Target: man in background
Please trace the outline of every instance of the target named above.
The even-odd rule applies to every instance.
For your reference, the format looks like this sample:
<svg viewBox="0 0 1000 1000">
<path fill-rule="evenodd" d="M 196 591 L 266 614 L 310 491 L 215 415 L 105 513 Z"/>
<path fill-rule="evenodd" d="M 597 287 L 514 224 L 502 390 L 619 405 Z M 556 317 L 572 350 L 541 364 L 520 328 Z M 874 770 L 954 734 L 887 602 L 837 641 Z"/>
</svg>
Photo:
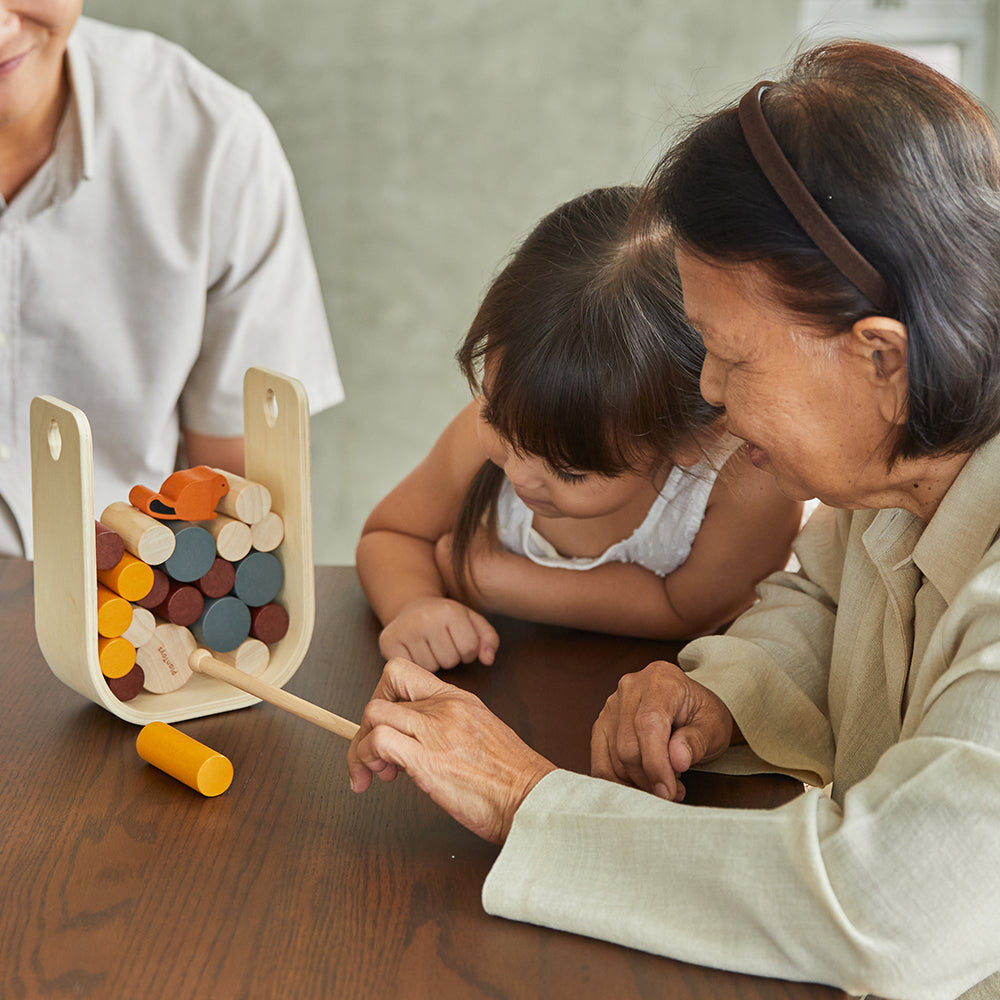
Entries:
<svg viewBox="0 0 1000 1000">
<path fill-rule="evenodd" d="M 272 128 L 254 101 L 175 45 L 148 33 L 114 27 L 81 16 L 82 0 L 0 0 L 0 545 L 0 554 L 32 556 L 29 406 L 34 395 L 51 394 L 84 410 L 93 432 L 95 511 L 126 496 L 136 482 L 157 488 L 178 463 L 243 471 L 242 377 L 247 367 L 260 364 L 302 380 L 314 412 L 341 401 L 343 392 L 294 179 Z"/>
</svg>

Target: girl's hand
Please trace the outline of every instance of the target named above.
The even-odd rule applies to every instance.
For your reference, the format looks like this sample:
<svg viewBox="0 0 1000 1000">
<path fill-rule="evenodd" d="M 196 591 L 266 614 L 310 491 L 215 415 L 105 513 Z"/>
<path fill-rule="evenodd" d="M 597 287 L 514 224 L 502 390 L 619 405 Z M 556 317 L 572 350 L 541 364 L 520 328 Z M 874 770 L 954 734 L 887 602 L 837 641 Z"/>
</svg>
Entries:
<svg viewBox="0 0 1000 1000">
<path fill-rule="evenodd" d="M 691 679 L 675 664 L 657 661 L 639 672 L 622 676 L 617 690 L 609 699 L 593 727 L 591 745 L 592 774 L 596 776 L 650 791 L 662 798 L 678 801 L 684 799 L 685 789 L 678 777 L 696 762 L 714 759 L 729 746 L 733 733 L 733 718 L 717 695 Z"/>
<path fill-rule="evenodd" d="M 492 664 L 499 644 L 499 636 L 491 624 L 480 614 L 459 602 L 441 597 L 424 597 L 408 602 L 379 635 L 379 648 L 384 658 L 404 657 L 432 672 L 479 660 L 486 665 Z"/>
<path fill-rule="evenodd" d="M 370 787 L 373 775 L 391 782 L 399 771 L 405 771 L 423 792 L 473 833 L 496 844 L 505 841 L 517 809 L 537 782 L 556 767 L 525 744 L 473 695 L 428 675 L 414 664 L 400 659 L 390 660 L 363 715 L 359 729 L 348 751 L 347 760 L 352 790 L 361 793 Z"/>
</svg>

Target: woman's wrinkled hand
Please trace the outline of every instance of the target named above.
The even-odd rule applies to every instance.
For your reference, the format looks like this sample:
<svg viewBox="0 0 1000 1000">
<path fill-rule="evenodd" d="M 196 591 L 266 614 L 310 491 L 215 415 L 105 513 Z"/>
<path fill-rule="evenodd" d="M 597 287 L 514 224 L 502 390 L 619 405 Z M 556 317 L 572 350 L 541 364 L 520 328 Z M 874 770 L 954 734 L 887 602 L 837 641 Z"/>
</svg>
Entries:
<svg viewBox="0 0 1000 1000">
<path fill-rule="evenodd" d="M 592 773 L 598 777 L 637 787 L 666 799 L 682 801 L 686 790 L 679 777 L 695 763 L 716 758 L 729 746 L 733 733 L 733 718 L 717 695 L 690 678 L 676 665 L 658 660 L 639 672 L 622 677 L 615 693 L 610 697 L 592 729 L 591 752 Z"/>
<path fill-rule="evenodd" d="M 388 662 L 348 751 L 348 767 L 352 790 L 362 793 L 371 786 L 373 775 L 390 782 L 402 770 L 444 810 L 478 836 L 497 844 L 505 841 L 518 808 L 536 783 L 556 767 L 529 747 L 474 695 L 448 684 L 409 661 L 397 658 Z"/>
</svg>

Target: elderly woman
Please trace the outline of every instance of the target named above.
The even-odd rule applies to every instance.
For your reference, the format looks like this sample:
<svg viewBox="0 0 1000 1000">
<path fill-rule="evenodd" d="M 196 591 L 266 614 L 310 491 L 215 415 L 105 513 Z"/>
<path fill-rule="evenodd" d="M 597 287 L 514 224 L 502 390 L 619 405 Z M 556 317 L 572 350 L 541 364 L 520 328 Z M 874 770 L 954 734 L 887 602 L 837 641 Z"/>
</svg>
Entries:
<svg viewBox="0 0 1000 1000">
<path fill-rule="evenodd" d="M 1000 154 L 990 121 L 969 96 L 921 63 L 877 46 L 843 42 L 803 54 L 781 82 L 756 84 L 740 102 L 699 122 L 658 166 L 644 208 L 675 228 L 686 312 L 705 340 L 702 394 L 725 409 L 729 428 L 790 497 L 825 501 L 797 541 L 800 572 L 773 575 L 760 588 L 760 601 L 724 634 L 693 641 L 675 666 L 660 662 L 624 679 L 593 727 L 593 778 L 559 771 L 521 742 L 474 698 L 401 661 L 390 662 L 348 756 L 352 785 L 359 790 L 402 769 L 459 821 L 504 846 L 483 890 L 488 911 L 595 936 L 694 962 L 910 999 L 1000 996 L 1000 910 L 1000 202 Z M 685 769 L 724 755 L 800 776 L 815 788 L 774 812 L 743 812 L 679 806 Z"/>
</svg>

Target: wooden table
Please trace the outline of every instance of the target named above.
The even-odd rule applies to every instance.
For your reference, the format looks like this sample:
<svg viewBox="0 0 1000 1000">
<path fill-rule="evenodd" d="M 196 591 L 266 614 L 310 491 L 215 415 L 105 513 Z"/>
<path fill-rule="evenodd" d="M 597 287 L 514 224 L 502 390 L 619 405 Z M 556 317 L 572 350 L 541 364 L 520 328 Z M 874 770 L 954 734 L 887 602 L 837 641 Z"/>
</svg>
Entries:
<svg viewBox="0 0 1000 1000">
<path fill-rule="evenodd" d="M 357 797 L 348 789 L 344 741 L 266 704 L 177 725 L 229 757 L 236 768 L 233 786 L 221 797 L 207 800 L 139 760 L 134 745 L 137 729 L 77 695 L 51 675 L 34 641 L 31 564 L 0 559 L 0 633 L 3 637 L 3 721 L 0 725 L 0 997 L 231 1000 L 526 998 L 701 998 L 746 1000 L 843 997 L 841 991 L 703 969 L 582 937 L 490 917 L 481 908 L 479 890 L 498 849 L 480 841 L 441 812 L 404 777 Z M 456 670 L 450 679 L 473 690 L 530 743 L 562 767 L 587 770 L 589 727 L 620 675 L 664 654 L 664 646 L 499 620 L 503 649 L 494 667 Z M 383 665 L 376 647 L 377 627 L 350 567 L 317 569 L 317 624 L 310 652 L 286 689 L 357 720 Z M 689 801 L 770 807 L 792 796 L 796 786 L 786 779 L 702 779 L 688 781 Z"/>
</svg>

